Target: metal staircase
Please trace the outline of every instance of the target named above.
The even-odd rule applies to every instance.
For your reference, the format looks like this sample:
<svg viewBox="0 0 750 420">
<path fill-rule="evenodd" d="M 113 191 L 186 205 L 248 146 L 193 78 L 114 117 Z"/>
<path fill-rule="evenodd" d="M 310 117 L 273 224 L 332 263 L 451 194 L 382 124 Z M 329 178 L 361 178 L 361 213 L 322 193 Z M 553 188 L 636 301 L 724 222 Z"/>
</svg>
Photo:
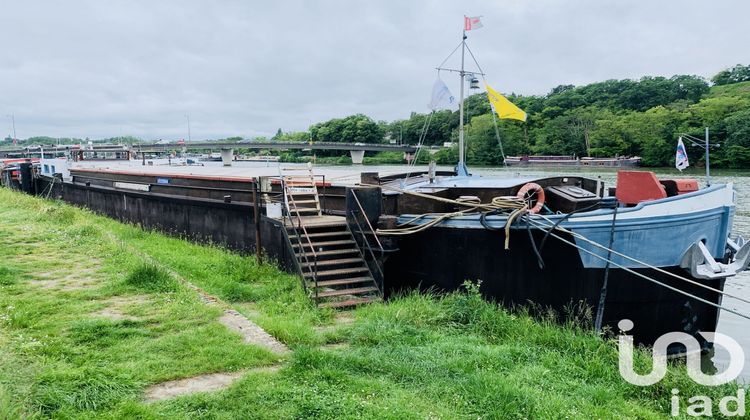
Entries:
<svg viewBox="0 0 750 420">
<path fill-rule="evenodd" d="M 319 307 L 344 308 L 382 300 L 382 294 L 344 217 L 323 215 L 321 209 L 317 186 L 311 167 L 295 170 L 298 172 L 307 171 L 302 175 L 282 175 L 282 185 L 286 208 L 285 233 L 305 288 Z"/>
</svg>

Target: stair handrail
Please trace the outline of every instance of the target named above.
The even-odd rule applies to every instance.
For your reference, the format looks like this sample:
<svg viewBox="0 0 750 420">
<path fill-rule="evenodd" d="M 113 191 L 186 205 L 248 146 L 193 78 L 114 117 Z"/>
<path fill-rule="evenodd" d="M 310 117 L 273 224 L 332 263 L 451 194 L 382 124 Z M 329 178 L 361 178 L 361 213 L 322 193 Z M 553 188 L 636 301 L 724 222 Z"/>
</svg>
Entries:
<svg viewBox="0 0 750 420">
<path fill-rule="evenodd" d="M 282 176 L 282 190 L 284 194 L 284 198 L 286 210 L 286 216 L 289 220 L 289 223 L 293 230 L 301 253 L 307 268 L 311 273 L 315 287 L 314 288 L 315 299 L 317 302 L 318 296 L 317 255 L 308 234 L 306 228 L 302 222 L 302 218 L 292 196 L 288 194 L 286 180 Z M 303 245 L 301 236 L 295 223 L 292 219 L 292 211 L 289 205 L 290 197 L 294 206 L 294 210 L 299 227 L 302 231 L 312 254 L 312 266 Z M 298 260 L 300 271 L 303 272 L 303 281 L 306 289 L 306 283 L 304 277 L 304 273 Z M 299 259 L 295 252 L 295 260 Z"/>
<path fill-rule="evenodd" d="M 384 282 L 384 273 L 381 267 L 369 241 L 356 215 L 353 210 L 350 210 L 353 219 L 356 224 L 363 241 L 371 256 L 380 275 L 380 280 Z M 359 200 L 354 189 L 349 189 L 356 203 L 360 213 L 365 221 L 377 244 L 381 256 L 384 255 L 385 251 L 374 230 L 371 223 L 364 210 L 364 209 Z M 380 283 L 376 281 L 376 285 L 380 293 L 383 293 Z"/>
</svg>

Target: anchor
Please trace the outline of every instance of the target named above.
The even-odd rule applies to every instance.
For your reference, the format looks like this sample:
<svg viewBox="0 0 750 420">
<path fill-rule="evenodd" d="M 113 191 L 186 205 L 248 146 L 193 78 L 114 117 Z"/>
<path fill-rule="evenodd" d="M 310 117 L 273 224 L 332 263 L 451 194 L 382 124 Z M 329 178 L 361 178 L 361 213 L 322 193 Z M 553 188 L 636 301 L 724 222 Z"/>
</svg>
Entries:
<svg viewBox="0 0 750 420">
<path fill-rule="evenodd" d="M 736 240 L 727 237 L 726 249 L 728 257 L 727 258 L 728 263 L 717 262 L 713 257 L 704 243 L 700 240 L 691 245 L 683 256 L 680 266 L 690 272 L 694 278 L 705 279 L 720 279 L 736 275 L 738 273 L 747 270 L 750 260 L 750 243 L 745 241 L 742 236 L 738 236 Z"/>
</svg>

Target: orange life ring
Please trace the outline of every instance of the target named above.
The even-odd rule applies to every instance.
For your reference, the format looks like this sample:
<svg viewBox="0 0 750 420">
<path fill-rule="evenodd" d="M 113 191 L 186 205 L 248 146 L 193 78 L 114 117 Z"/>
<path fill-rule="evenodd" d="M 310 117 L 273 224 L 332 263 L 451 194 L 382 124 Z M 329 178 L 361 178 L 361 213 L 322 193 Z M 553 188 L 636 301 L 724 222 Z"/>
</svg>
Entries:
<svg viewBox="0 0 750 420">
<path fill-rule="evenodd" d="M 531 196 L 526 195 L 533 190 L 534 193 L 536 193 L 536 203 L 533 207 L 529 209 L 529 213 L 535 214 L 539 213 L 542 209 L 544 205 L 545 201 L 545 193 L 543 188 L 539 185 L 535 183 L 527 183 L 519 190 L 516 197 L 529 203 Z"/>
</svg>

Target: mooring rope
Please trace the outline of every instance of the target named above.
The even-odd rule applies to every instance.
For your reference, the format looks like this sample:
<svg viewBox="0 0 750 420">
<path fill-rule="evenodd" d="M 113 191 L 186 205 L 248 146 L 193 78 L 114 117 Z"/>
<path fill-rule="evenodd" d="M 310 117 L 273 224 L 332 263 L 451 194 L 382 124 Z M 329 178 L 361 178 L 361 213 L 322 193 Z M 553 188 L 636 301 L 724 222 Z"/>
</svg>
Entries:
<svg viewBox="0 0 750 420">
<path fill-rule="evenodd" d="M 613 261 L 608 261 L 613 265 L 630 273 L 651 282 L 696 300 L 709 305 L 729 312 L 746 319 L 750 320 L 750 315 L 746 315 L 729 308 L 723 306 L 712 302 L 670 285 L 666 284 Z M 569 241 L 554 233 L 551 233 L 552 236 L 561 241 L 591 255 L 604 261 L 608 260 L 607 259 L 570 241 Z M 531 220 L 530 222 L 541 228 L 545 226 L 536 221 Z"/>
<path fill-rule="evenodd" d="M 361 184 L 364 186 L 378 187 L 383 189 L 432 200 L 450 204 L 468 207 L 476 207 L 477 209 L 492 210 L 496 210 L 501 208 L 508 209 L 517 209 L 522 208 L 527 205 L 524 200 L 513 196 L 499 196 L 492 199 L 490 203 L 484 203 L 468 200 L 448 199 L 414 191 L 411 191 L 388 185 L 366 184 Z"/>
<path fill-rule="evenodd" d="M 551 228 L 549 231 L 545 230 L 548 234 L 552 230 L 558 230 L 595 246 L 603 250 L 630 261 L 674 278 L 714 292 L 719 293 L 746 303 L 750 303 L 748 299 L 738 296 L 729 293 L 712 287 L 694 280 L 687 278 L 644 262 L 635 258 L 611 249 L 580 234 L 569 230 L 560 226 L 556 226 L 552 220 L 542 214 L 538 215 L 552 225 L 546 227 Z"/>
<path fill-rule="evenodd" d="M 510 197 L 502 196 L 494 197 L 490 204 L 482 203 L 477 199 L 450 199 L 402 189 L 381 184 L 380 188 L 396 191 L 402 193 L 458 206 L 463 206 L 468 208 L 454 212 L 437 214 L 433 213 L 419 215 L 398 225 L 396 229 L 377 229 L 376 233 L 395 236 L 404 235 L 408 235 L 418 233 L 437 225 L 444 221 L 455 217 L 462 216 L 482 210 L 491 212 L 506 211 L 511 211 L 505 224 L 504 229 L 506 234 L 504 243 L 505 249 L 509 249 L 510 231 L 511 226 L 517 218 L 528 211 L 528 205 L 524 200 L 516 197 Z M 435 216 L 435 218 L 425 223 L 414 226 L 408 226 L 413 223 L 427 216 Z"/>
<path fill-rule="evenodd" d="M 614 207 L 612 221 L 610 227 L 610 233 L 606 266 L 605 265 L 605 270 L 602 287 L 600 291 L 600 298 L 598 303 L 596 320 L 595 321 L 595 327 L 596 331 L 600 331 L 601 329 L 605 306 L 608 288 L 609 275 L 610 271 L 612 254 L 612 250 L 614 243 L 616 224 L 616 219 L 618 211 L 618 207 Z"/>
<path fill-rule="evenodd" d="M 425 121 L 422 128 L 418 141 L 417 148 L 413 159 L 408 165 L 409 169 L 406 176 L 402 182 L 402 184 L 406 184 L 411 174 L 415 167 L 420 153 L 428 132 L 431 121 L 435 113 L 434 109 Z"/>
</svg>

